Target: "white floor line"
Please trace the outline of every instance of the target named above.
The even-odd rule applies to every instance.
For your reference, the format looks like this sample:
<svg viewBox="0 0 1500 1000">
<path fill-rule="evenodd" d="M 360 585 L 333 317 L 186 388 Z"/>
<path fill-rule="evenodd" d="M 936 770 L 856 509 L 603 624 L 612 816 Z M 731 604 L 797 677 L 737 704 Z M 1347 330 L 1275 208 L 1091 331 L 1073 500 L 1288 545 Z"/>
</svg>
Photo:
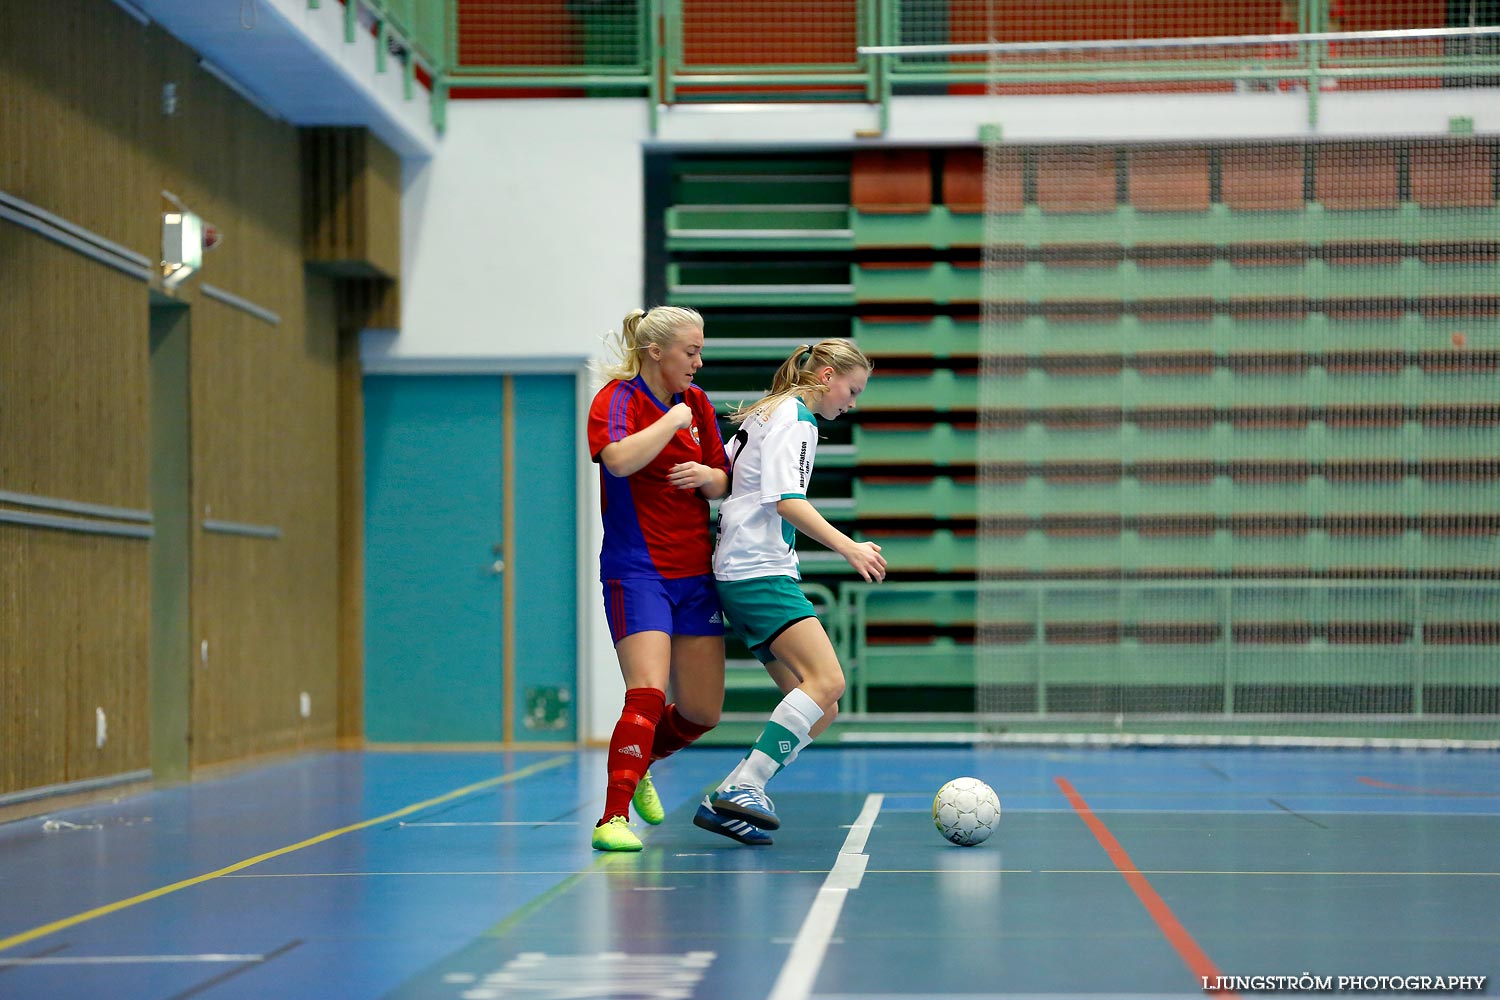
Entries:
<svg viewBox="0 0 1500 1000">
<path fill-rule="evenodd" d="M 868 862 L 864 849 L 884 797 L 881 793 L 867 796 L 859 816 L 851 827 L 834 866 L 829 872 L 797 934 L 788 957 L 769 995 L 767 1000 L 808 1000 L 848 893 L 859 886 Z"/>
<path fill-rule="evenodd" d="M 32 958 L 0 958 L 0 966 L 77 965 L 132 964 L 179 963 L 233 963 L 262 962 L 265 956 L 257 954 L 180 954 L 170 955 L 61 956 L 48 956 Z"/>
</svg>

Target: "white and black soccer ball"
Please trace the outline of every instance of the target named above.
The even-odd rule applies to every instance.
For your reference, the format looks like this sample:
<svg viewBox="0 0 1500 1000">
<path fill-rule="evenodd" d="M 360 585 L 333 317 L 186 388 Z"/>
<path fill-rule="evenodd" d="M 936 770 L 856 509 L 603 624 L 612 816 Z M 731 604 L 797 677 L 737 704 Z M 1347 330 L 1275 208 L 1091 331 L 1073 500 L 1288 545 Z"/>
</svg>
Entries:
<svg viewBox="0 0 1500 1000">
<path fill-rule="evenodd" d="M 960 846 L 975 846 L 989 838 L 998 822 L 1001 811 L 1000 801 L 992 788 L 983 781 L 972 777 L 958 777 L 944 784 L 935 795 L 932 809 L 934 825 L 947 841 Z"/>
</svg>

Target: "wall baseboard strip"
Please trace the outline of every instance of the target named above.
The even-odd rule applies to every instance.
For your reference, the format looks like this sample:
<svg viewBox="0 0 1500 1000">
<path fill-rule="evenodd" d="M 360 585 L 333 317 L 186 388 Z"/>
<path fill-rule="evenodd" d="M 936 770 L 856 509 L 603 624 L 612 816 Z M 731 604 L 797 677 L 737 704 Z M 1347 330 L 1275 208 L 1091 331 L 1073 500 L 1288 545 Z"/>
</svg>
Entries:
<svg viewBox="0 0 1500 1000">
<path fill-rule="evenodd" d="M 153 538 L 154 530 L 149 524 L 137 524 L 69 517 L 5 509 L 0 509 L 0 523 L 7 523 L 69 531 L 80 533 L 146 539 Z"/>
<path fill-rule="evenodd" d="M 218 287 L 207 283 L 203 283 L 198 287 L 204 295 L 250 314 L 272 325 L 279 325 L 281 320 L 279 314 L 272 311 Z"/>
<path fill-rule="evenodd" d="M 283 536 L 279 527 L 218 520 L 205 520 L 201 521 L 203 530 L 216 533 L 277 540 Z"/>
<path fill-rule="evenodd" d="M 151 523 L 153 519 L 151 511 L 68 500 L 5 490 L 0 490 L 0 503 L 4 503 L 126 521 Z"/>
<path fill-rule="evenodd" d="M 6 794 L 0 794 L 0 807 L 10 806 L 40 799 L 90 792 L 116 786 L 152 780 L 152 770 L 139 770 L 115 775 L 39 787 Z"/>
<path fill-rule="evenodd" d="M 0 217 L 37 233 L 83 255 L 141 280 L 149 281 L 153 275 L 151 260 L 140 254 L 5 192 L 0 191 Z"/>
</svg>

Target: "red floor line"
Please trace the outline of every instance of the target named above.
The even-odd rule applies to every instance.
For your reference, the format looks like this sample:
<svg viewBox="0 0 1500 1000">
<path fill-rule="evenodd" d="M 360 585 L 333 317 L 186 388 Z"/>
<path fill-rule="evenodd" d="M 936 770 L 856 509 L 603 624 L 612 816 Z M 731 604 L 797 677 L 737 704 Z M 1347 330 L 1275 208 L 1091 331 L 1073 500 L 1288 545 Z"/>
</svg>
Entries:
<svg viewBox="0 0 1500 1000">
<path fill-rule="evenodd" d="M 1421 795 L 1426 795 L 1460 797 L 1494 797 L 1500 794 L 1495 792 L 1465 791 L 1432 788 L 1391 783 L 1365 776 L 1358 776 L 1356 780 L 1364 784 L 1377 788 L 1410 792 Z"/>
<path fill-rule="evenodd" d="M 1059 776 L 1054 779 L 1074 809 L 1089 828 L 1179 956 L 1201 985 L 1205 980 L 1210 984 L 1217 983 L 1223 973 L 1179 921 L 1169 907 L 1138 869 L 1118 841 L 1066 778 Z M 1230 990 L 1210 990 L 1212 996 L 1238 999 L 1238 994 Z"/>
</svg>

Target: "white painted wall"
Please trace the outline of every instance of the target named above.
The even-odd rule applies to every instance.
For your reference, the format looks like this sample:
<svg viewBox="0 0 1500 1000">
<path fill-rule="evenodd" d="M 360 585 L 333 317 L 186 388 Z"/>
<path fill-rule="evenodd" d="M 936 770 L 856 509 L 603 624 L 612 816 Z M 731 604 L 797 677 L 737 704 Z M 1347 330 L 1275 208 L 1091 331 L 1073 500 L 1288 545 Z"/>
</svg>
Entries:
<svg viewBox="0 0 1500 1000">
<path fill-rule="evenodd" d="M 646 104 L 635 100 L 524 100 L 451 102 L 447 132 L 436 155 L 424 163 L 406 163 L 402 225 L 402 316 L 400 333 L 367 330 L 363 344 L 365 370 L 402 372 L 578 371 L 601 351 L 601 338 L 643 299 L 643 209 L 642 142 L 649 132 Z M 624 692 L 599 598 L 597 560 L 601 535 L 596 471 L 580 455 L 579 600 L 587 622 L 580 639 L 580 735 L 587 740 L 608 740 Z M 581 398 L 579 428 L 581 440 L 586 400 Z"/>
<path fill-rule="evenodd" d="M 1310 129 L 1301 95 L 1106 95 L 1086 97 L 910 97 L 893 101 L 885 140 L 858 139 L 855 133 L 877 125 L 877 110 L 865 105 L 681 106 L 665 111 L 653 138 L 644 100 L 452 101 L 447 132 L 430 161 L 407 161 L 403 207 L 402 323 L 400 332 L 366 331 L 363 351 L 367 371 L 577 371 L 601 350 L 600 340 L 643 296 L 643 146 L 735 146 L 785 150 L 797 147 L 976 141 L 980 123 L 1000 123 L 1007 140 L 1021 142 L 1444 134 L 1450 115 L 1470 115 L 1479 134 L 1500 131 L 1500 103 L 1494 90 L 1321 94 L 1322 125 Z M 597 557 L 600 540 L 597 473 L 580 455 L 580 605 L 587 621 L 580 639 L 580 733 L 591 742 L 607 740 L 624 693 L 597 590 Z M 580 431 L 589 392 L 580 393 Z"/>
<path fill-rule="evenodd" d="M 421 166 L 408 165 L 403 199 L 401 336 L 371 342 L 365 354 L 372 363 L 442 360 L 453 363 L 501 357 L 557 362 L 593 356 L 602 335 L 638 304 L 642 293 L 643 182 L 641 144 L 649 129 L 645 102 L 628 100 L 451 101 L 446 132 L 437 155 Z"/>
</svg>

